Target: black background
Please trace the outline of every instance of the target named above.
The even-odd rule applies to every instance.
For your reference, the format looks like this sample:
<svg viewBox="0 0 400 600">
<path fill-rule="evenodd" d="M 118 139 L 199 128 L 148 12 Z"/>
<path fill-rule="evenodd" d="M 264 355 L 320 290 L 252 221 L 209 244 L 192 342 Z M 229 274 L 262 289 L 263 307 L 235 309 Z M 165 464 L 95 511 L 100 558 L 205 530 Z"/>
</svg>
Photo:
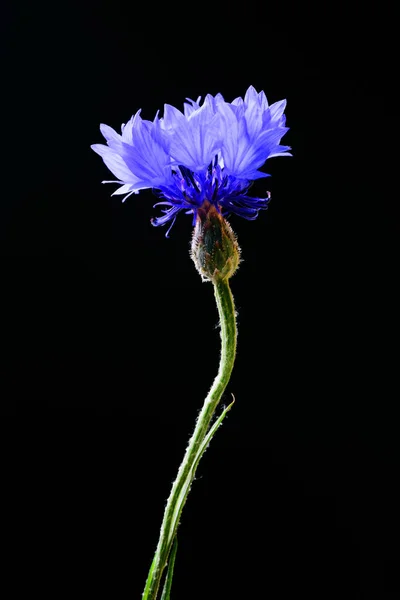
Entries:
<svg viewBox="0 0 400 600">
<path fill-rule="evenodd" d="M 100 121 L 118 129 L 139 107 L 149 120 L 165 102 L 181 108 L 185 98 L 221 92 L 228 101 L 244 93 L 250 84 L 265 91 L 270 103 L 287 97 L 288 142 L 294 157 L 270 159 L 266 169 L 273 177 L 254 186 L 257 193 L 272 192 L 271 207 L 254 222 L 231 218 L 242 249 L 243 263 L 231 283 L 238 310 L 239 341 L 236 365 L 224 401 L 233 393 L 237 402 L 203 460 L 182 519 L 172 600 L 232 598 L 310 598 L 393 599 L 399 597 L 398 388 L 395 372 L 398 360 L 397 295 L 400 219 L 396 181 L 397 114 L 394 18 L 382 3 L 367 9 L 363 3 L 177 3 L 115 2 L 24 3 L 6 4 L 2 26 L 4 30 L 3 194 L 0 219 L 4 362 L 3 407 L 18 418 L 17 432 L 5 455 L 13 483 L 6 486 L 10 509 L 5 518 L 10 526 L 9 565 L 17 570 L 14 581 L 46 596 L 140 598 L 156 542 L 164 504 L 198 411 L 216 372 L 220 348 L 212 286 L 202 283 L 188 255 L 191 232 L 190 216 L 180 215 L 167 241 L 164 229 L 150 226 L 155 198 L 148 189 L 122 203 L 101 180 L 112 178 L 89 144 L 102 142 Z"/>
</svg>

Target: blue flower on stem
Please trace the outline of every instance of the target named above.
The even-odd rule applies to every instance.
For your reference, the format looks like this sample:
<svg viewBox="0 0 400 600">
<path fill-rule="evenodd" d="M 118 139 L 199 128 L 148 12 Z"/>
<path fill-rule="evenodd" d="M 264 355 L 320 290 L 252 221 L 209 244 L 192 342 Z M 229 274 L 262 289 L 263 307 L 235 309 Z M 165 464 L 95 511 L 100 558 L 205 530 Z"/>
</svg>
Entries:
<svg viewBox="0 0 400 600">
<path fill-rule="evenodd" d="M 139 110 L 122 129 L 121 135 L 108 126 L 101 124 L 101 131 L 108 145 L 97 144 L 92 147 L 102 158 L 121 186 L 113 193 L 128 196 L 150 187 L 162 201 L 155 204 L 163 206 L 162 215 L 152 220 L 153 225 L 160 226 L 170 223 L 166 236 L 180 211 L 191 214 L 194 226 L 191 248 L 191 257 L 203 281 L 212 281 L 220 322 L 221 351 L 219 369 L 202 407 L 166 504 L 158 542 L 141 600 L 160 600 L 169 600 L 177 545 L 177 532 L 181 514 L 195 476 L 197 466 L 203 454 L 233 403 L 226 408 L 214 423 L 213 418 L 230 378 L 235 359 L 237 338 L 236 311 L 229 283 L 240 262 L 240 250 L 236 237 L 225 216 L 233 213 L 250 220 L 255 219 L 261 209 L 267 209 L 270 194 L 265 198 L 257 198 L 247 195 L 253 180 L 269 176 L 259 170 L 268 158 L 280 155 L 290 155 L 288 146 L 280 145 L 280 141 L 286 132 L 284 111 L 286 104 L 285 99 L 269 106 L 264 91 L 258 93 L 251 85 L 243 98 L 237 98 L 231 103 L 226 102 L 221 94 L 205 96 L 204 102 L 188 100 L 182 112 L 170 105 L 165 105 L 162 119 L 158 114 L 153 121 L 142 120 Z"/>
<path fill-rule="evenodd" d="M 125 194 L 124 200 L 132 194 L 137 194 L 141 189 L 152 188 L 161 201 L 154 206 L 163 206 L 162 216 L 152 219 L 153 226 L 161 226 L 171 222 L 167 236 L 180 210 L 192 215 L 195 225 L 198 211 L 206 201 L 225 217 L 233 213 L 250 220 L 257 218 L 259 210 L 267 208 L 270 194 L 265 198 L 257 198 L 247 195 L 253 180 L 270 176 L 258 170 L 269 157 L 289 155 L 290 146 L 280 145 L 280 140 L 289 129 L 285 126 L 285 99 L 269 106 L 264 91 L 258 92 L 250 85 L 244 98 L 238 97 L 230 103 L 226 102 L 221 94 L 205 96 L 204 102 L 200 105 L 201 98 L 184 103 L 184 113 L 169 104 L 165 105 L 163 119 L 157 114 L 153 122 L 140 118 L 140 109 L 122 128 L 121 136 L 107 125 L 101 125 L 100 129 L 108 145 L 92 144 L 92 149 L 100 155 L 117 180 L 102 182 L 123 184 L 113 194 Z"/>
</svg>

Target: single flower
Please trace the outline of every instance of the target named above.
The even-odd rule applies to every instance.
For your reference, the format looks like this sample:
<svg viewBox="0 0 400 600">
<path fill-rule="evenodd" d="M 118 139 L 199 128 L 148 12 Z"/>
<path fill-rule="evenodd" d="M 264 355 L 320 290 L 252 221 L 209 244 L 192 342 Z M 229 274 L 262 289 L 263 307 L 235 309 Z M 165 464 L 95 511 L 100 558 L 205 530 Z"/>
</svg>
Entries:
<svg viewBox="0 0 400 600">
<path fill-rule="evenodd" d="M 221 94 L 206 96 L 202 105 L 200 97 L 195 101 L 188 99 L 183 112 L 166 103 L 162 119 L 157 113 L 154 121 L 142 120 L 139 110 L 122 129 L 121 135 L 105 124 L 99 127 L 108 145 L 96 144 L 90 147 L 100 155 L 117 180 L 102 182 L 123 184 L 113 194 L 125 194 L 123 201 L 132 194 L 136 194 L 142 189 L 152 188 L 161 201 L 154 206 L 163 205 L 162 216 L 152 219 L 154 227 L 171 223 L 166 236 L 180 211 L 192 214 L 193 226 L 196 222 L 199 211 L 205 204 L 214 206 L 223 217 L 233 213 L 253 221 L 258 215 L 259 210 L 267 208 L 270 194 L 265 198 L 257 198 L 247 195 L 253 180 L 270 176 L 258 170 L 269 157 L 289 155 L 290 146 L 280 145 L 281 139 L 288 130 L 285 126 L 285 99 L 269 106 L 264 91 L 258 92 L 251 85 L 243 98 L 237 98 L 231 103 L 226 102 Z"/>
</svg>

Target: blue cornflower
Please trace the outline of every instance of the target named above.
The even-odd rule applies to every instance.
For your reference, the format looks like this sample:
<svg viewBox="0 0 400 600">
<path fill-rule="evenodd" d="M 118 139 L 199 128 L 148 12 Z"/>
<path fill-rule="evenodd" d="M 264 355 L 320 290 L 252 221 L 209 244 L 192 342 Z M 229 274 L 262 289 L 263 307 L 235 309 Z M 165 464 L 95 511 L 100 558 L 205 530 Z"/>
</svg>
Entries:
<svg viewBox="0 0 400 600">
<path fill-rule="evenodd" d="M 200 96 L 196 101 L 188 99 L 183 113 L 167 103 L 164 107 L 164 117 L 160 118 L 158 112 L 153 122 L 140 118 L 140 109 L 122 128 L 121 136 L 107 125 L 101 125 L 100 129 L 108 145 L 96 144 L 91 146 L 103 159 L 108 168 L 119 179 L 102 182 L 123 184 L 113 194 L 126 194 L 124 201 L 132 194 L 137 194 L 141 189 L 152 188 L 161 201 L 154 206 L 163 205 L 162 216 L 152 219 L 153 225 L 160 226 L 172 221 L 171 227 L 180 211 L 193 215 L 193 224 L 196 223 L 198 210 L 206 203 L 211 203 L 223 217 L 233 213 L 250 220 L 255 219 L 260 209 L 266 209 L 270 196 L 258 199 L 247 195 L 254 179 L 270 176 L 258 170 L 268 158 L 280 155 L 289 155 L 290 146 L 280 145 L 280 140 L 288 130 L 285 126 L 285 99 L 269 106 L 264 91 L 258 92 L 250 85 L 244 98 L 238 97 L 230 103 L 226 102 L 221 94 L 206 96 L 202 105 Z"/>
</svg>

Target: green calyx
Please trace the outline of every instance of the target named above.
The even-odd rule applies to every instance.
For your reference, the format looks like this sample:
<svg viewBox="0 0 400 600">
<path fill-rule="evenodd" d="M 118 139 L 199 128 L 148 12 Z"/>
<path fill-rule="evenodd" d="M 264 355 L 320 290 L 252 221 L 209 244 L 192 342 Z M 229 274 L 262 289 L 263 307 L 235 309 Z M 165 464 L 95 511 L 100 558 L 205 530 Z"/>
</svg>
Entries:
<svg viewBox="0 0 400 600">
<path fill-rule="evenodd" d="M 197 219 L 192 239 L 191 256 L 199 273 L 204 281 L 211 281 L 215 283 L 222 280 L 228 279 L 235 273 L 240 261 L 240 249 L 235 235 L 230 225 L 218 211 L 216 207 L 206 200 L 203 205 L 197 212 Z"/>
</svg>

